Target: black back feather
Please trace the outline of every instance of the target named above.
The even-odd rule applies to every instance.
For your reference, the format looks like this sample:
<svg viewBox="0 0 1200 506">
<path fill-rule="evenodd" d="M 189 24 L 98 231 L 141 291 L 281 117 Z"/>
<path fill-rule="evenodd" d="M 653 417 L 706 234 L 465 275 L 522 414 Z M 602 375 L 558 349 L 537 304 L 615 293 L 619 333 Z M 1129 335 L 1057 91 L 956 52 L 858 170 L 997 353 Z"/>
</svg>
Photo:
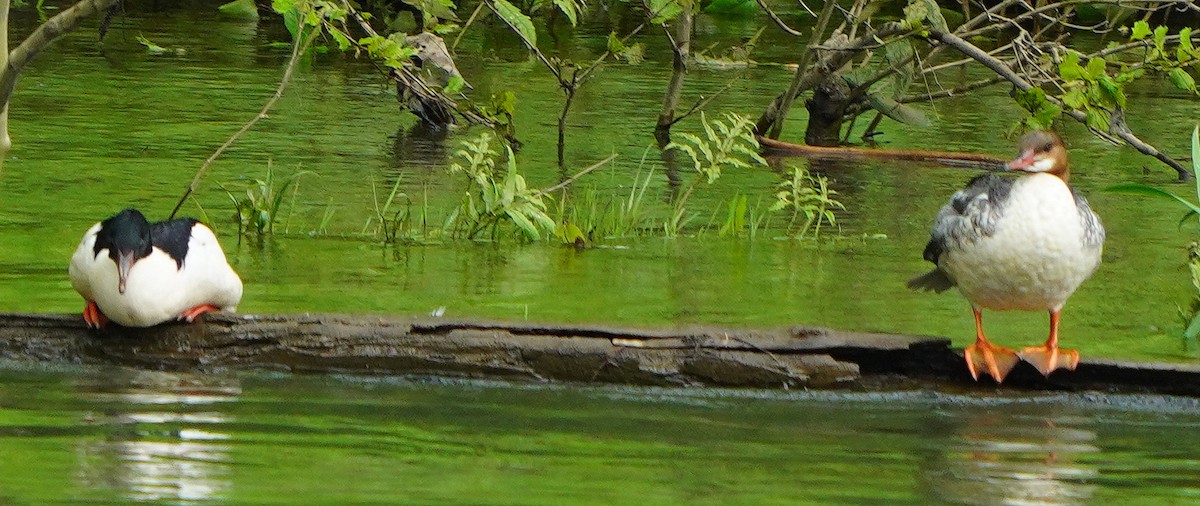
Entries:
<svg viewBox="0 0 1200 506">
<path fill-rule="evenodd" d="M 167 253 L 177 263 L 178 269 L 182 267 L 189 248 L 189 243 L 193 229 L 199 221 L 193 218 L 179 218 L 155 223 L 151 226 L 151 235 L 153 246 Z"/>
</svg>

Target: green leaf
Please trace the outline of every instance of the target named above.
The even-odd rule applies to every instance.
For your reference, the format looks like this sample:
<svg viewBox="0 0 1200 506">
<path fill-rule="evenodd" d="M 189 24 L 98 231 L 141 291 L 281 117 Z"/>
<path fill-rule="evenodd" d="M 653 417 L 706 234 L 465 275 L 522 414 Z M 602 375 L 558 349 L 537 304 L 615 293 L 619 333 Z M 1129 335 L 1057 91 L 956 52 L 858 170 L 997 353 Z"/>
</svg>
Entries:
<svg viewBox="0 0 1200 506">
<path fill-rule="evenodd" d="M 1068 81 L 1077 80 L 1081 80 L 1085 78 L 1086 74 L 1084 70 L 1079 64 L 1079 54 L 1069 52 L 1064 55 L 1062 60 L 1059 64 L 1059 69 L 1060 75 L 1063 79 Z"/>
<path fill-rule="evenodd" d="M 578 18 L 584 7 L 581 1 L 578 5 L 574 0 L 553 0 L 554 5 L 566 16 L 573 27 L 577 25 Z"/>
<path fill-rule="evenodd" d="M 1049 104 L 1035 112 L 1031 118 L 1035 121 L 1037 128 L 1044 130 L 1049 130 L 1053 126 L 1053 122 L 1058 118 L 1062 111 L 1061 107 L 1055 104 Z"/>
<path fill-rule="evenodd" d="M 1043 89 L 1034 87 L 1027 90 L 1016 90 L 1014 98 L 1018 104 L 1022 106 L 1026 111 L 1035 112 L 1043 107 L 1043 104 L 1047 103 L 1046 96 Z"/>
<path fill-rule="evenodd" d="M 540 235 L 535 225 L 522 213 L 515 210 L 508 210 L 506 213 L 517 227 L 524 232 L 529 239 L 534 240 L 538 240 Z"/>
<path fill-rule="evenodd" d="M 516 7 L 506 0 L 492 0 L 494 6 L 497 12 L 504 21 L 515 31 L 527 41 L 529 45 L 536 46 L 536 32 L 533 24 L 531 18 L 523 13 Z"/>
<path fill-rule="evenodd" d="M 347 50 L 351 45 L 350 41 L 341 31 L 333 30 L 329 32 L 334 39 L 337 44 L 338 48 L 343 51 Z"/>
<path fill-rule="evenodd" d="M 1134 23 L 1130 39 L 1131 41 L 1142 40 L 1151 34 L 1151 31 L 1148 22 L 1143 20 L 1140 20 Z"/>
<path fill-rule="evenodd" d="M 445 35 L 458 31 L 462 28 L 458 23 L 446 22 L 444 23 L 438 23 L 433 26 L 430 31 L 440 36 Z"/>
<path fill-rule="evenodd" d="M 465 80 L 459 74 L 450 76 L 448 84 L 443 88 L 443 93 L 448 94 L 455 94 L 461 92 L 465 84 Z"/>
<path fill-rule="evenodd" d="M 1110 125 L 1110 116 L 1109 112 L 1103 109 L 1099 108 L 1088 107 L 1086 111 L 1086 123 L 1088 127 L 1101 132 L 1108 132 Z"/>
<path fill-rule="evenodd" d="M 1087 72 L 1089 80 L 1096 80 L 1105 75 L 1106 62 L 1101 58 L 1093 58 L 1088 61 Z"/>
<path fill-rule="evenodd" d="M 1182 68 L 1174 68 L 1168 72 L 1168 80 L 1179 89 L 1192 92 L 1193 93 L 1197 93 L 1197 87 L 1194 78 Z"/>
<path fill-rule="evenodd" d="M 922 0 L 913 0 L 906 5 L 903 9 L 904 18 L 908 25 L 913 28 L 920 27 L 928 15 L 928 4 Z"/>
<path fill-rule="evenodd" d="M 1100 87 L 1108 96 L 1112 101 L 1122 108 L 1126 106 L 1126 97 L 1121 88 L 1117 83 L 1107 76 L 1103 76 L 1097 81 Z"/>
<path fill-rule="evenodd" d="M 617 36 L 616 32 L 610 32 L 607 43 L 607 48 L 608 52 L 615 54 L 619 54 L 625 50 L 626 46 L 622 43 L 620 38 Z"/>
<path fill-rule="evenodd" d="M 497 110 L 501 111 L 510 115 L 515 113 L 516 103 L 516 96 L 512 91 L 506 90 L 492 97 L 493 103 Z"/>
<path fill-rule="evenodd" d="M 1085 94 L 1081 88 L 1076 87 L 1071 89 L 1061 97 L 1064 104 L 1073 109 L 1077 109 L 1081 110 L 1085 108 L 1087 101 Z"/>
<path fill-rule="evenodd" d="M 1187 61 L 1194 57 L 1195 50 L 1191 42 L 1192 29 L 1189 27 L 1184 27 L 1179 32 L 1179 43 L 1177 47 L 1177 60 L 1182 63 Z"/>
<path fill-rule="evenodd" d="M 412 6 L 420 10 L 426 18 L 433 18 L 458 21 L 457 15 L 452 11 L 455 7 L 454 3 L 449 0 L 400 0 L 404 3 Z"/>
<path fill-rule="evenodd" d="M 925 20 L 934 28 L 939 31 L 945 32 L 949 31 L 946 21 L 941 12 L 936 0 L 923 0 L 926 5 L 926 15 Z"/>
<path fill-rule="evenodd" d="M 1107 187 L 1102 191 L 1117 193 L 1133 194 L 1157 197 L 1176 201 L 1183 205 L 1189 210 L 1193 212 L 1200 213 L 1200 207 L 1195 204 L 1164 190 L 1160 188 L 1138 183 L 1122 183 Z"/>
<path fill-rule="evenodd" d="M 1193 318 L 1189 324 L 1184 332 L 1184 336 L 1190 339 L 1195 339 L 1200 332 L 1200 313 L 1197 313 Z"/>
<path fill-rule="evenodd" d="M 645 0 L 647 8 L 653 17 L 651 22 L 657 24 L 665 23 L 674 19 L 682 13 L 685 7 L 681 0 Z M 687 7 L 691 7 L 691 2 L 688 2 Z"/>
<path fill-rule="evenodd" d="M 1169 29 L 1165 26 L 1160 26 L 1155 28 L 1153 34 L 1153 38 L 1155 46 L 1161 54 L 1165 54 L 1164 43 Z"/>
<path fill-rule="evenodd" d="M 173 50 L 156 44 L 139 34 L 135 39 L 139 43 L 144 46 L 149 54 L 157 56 L 171 54 L 175 54 L 181 50 Z"/>
<path fill-rule="evenodd" d="M 1196 181 L 1197 193 L 1197 198 L 1200 199 L 1200 123 L 1193 129 L 1192 140 L 1192 156 L 1193 176 Z"/>
</svg>

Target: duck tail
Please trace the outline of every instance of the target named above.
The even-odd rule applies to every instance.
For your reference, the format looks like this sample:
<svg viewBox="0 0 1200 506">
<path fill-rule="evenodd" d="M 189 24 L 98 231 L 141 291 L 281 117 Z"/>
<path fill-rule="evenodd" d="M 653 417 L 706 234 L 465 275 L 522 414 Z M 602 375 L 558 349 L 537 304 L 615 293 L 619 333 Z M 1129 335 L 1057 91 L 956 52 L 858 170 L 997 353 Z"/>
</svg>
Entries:
<svg viewBox="0 0 1200 506">
<path fill-rule="evenodd" d="M 905 285 L 910 289 L 915 290 L 932 291 L 936 293 L 941 293 L 953 287 L 955 283 L 948 277 L 944 271 L 939 268 L 922 275 L 909 280 Z"/>
</svg>

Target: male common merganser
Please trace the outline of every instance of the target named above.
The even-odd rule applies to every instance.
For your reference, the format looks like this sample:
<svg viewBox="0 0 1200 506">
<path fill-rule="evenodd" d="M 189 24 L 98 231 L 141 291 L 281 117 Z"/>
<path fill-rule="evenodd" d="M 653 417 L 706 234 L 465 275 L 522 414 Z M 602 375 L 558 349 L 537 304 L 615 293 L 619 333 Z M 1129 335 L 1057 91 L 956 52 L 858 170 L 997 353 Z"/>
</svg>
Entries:
<svg viewBox="0 0 1200 506">
<path fill-rule="evenodd" d="M 1068 186 L 1069 172 L 1066 148 L 1057 133 L 1035 130 L 1025 135 L 1019 143 L 1020 157 L 1006 165 L 1008 169 L 1029 174 L 1012 180 L 989 174 L 975 177 L 940 210 L 923 256 L 938 268 L 909 281 L 907 287 L 942 292 L 954 286 L 972 303 L 978 340 L 963 351 L 971 375 L 978 380 L 977 363 L 982 362 L 986 372 L 1000 383 L 1019 360 L 1013 350 L 991 344 L 984 335 L 980 310 L 1048 310 L 1050 317 L 1050 333 L 1045 345 L 1024 348 L 1018 356 L 1047 376 L 1058 368 L 1075 369 L 1080 358 L 1076 350 L 1058 348 L 1059 313 L 1069 296 L 1099 267 L 1105 232 L 1098 216 L 1091 210 L 1083 196 Z"/>
<path fill-rule="evenodd" d="M 150 224 L 140 211 L 127 209 L 89 228 L 70 262 L 69 274 L 73 287 L 87 302 L 83 315 L 88 327 L 101 328 L 110 320 L 127 327 L 148 327 L 174 319 L 191 322 L 198 316 L 207 312 L 221 310 L 234 311 L 242 296 L 242 282 L 230 266 L 214 234 L 207 226 L 192 218 L 182 218 Z"/>
</svg>

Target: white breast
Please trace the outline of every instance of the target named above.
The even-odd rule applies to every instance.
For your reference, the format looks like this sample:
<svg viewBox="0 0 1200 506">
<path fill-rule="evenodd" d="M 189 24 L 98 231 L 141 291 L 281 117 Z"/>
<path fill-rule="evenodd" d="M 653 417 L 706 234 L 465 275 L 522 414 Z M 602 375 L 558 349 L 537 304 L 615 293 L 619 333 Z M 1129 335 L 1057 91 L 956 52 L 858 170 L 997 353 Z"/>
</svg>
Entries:
<svg viewBox="0 0 1200 506">
<path fill-rule="evenodd" d="M 211 304 L 228 311 L 235 311 L 242 294 L 241 280 L 229 265 L 213 233 L 204 224 L 198 224 L 193 228 L 188 250 L 183 266 L 179 267 L 175 260 L 158 248 L 154 248 L 150 255 L 135 262 L 129 272 L 125 294 L 119 293 L 117 267 L 105 248 L 97 254 L 93 251 L 99 224 L 88 231 L 72 258 L 69 270 L 72 285 L 86 299 L 95 301 L 100 310 L 111 320 L 127 327 L 147 327 L 175 319 L 184 311 L 205 304 Z"/>
<path fill-rule="evenodd" d="M 1094 272 L 1100 261 L 1103 246 L 1088 244 L 1075 199 L 1067 185 L 1058 177 L 1047 174 L 1034 174 L 1019 179 L 1015 182 L 992 234 L 955 247 L 945 252 L 939 259 L 939 266 L 950 275 L 964 295 L 975 305 L 989 309 L 1059 310 L 1076 288 Z"/>
</svg>

